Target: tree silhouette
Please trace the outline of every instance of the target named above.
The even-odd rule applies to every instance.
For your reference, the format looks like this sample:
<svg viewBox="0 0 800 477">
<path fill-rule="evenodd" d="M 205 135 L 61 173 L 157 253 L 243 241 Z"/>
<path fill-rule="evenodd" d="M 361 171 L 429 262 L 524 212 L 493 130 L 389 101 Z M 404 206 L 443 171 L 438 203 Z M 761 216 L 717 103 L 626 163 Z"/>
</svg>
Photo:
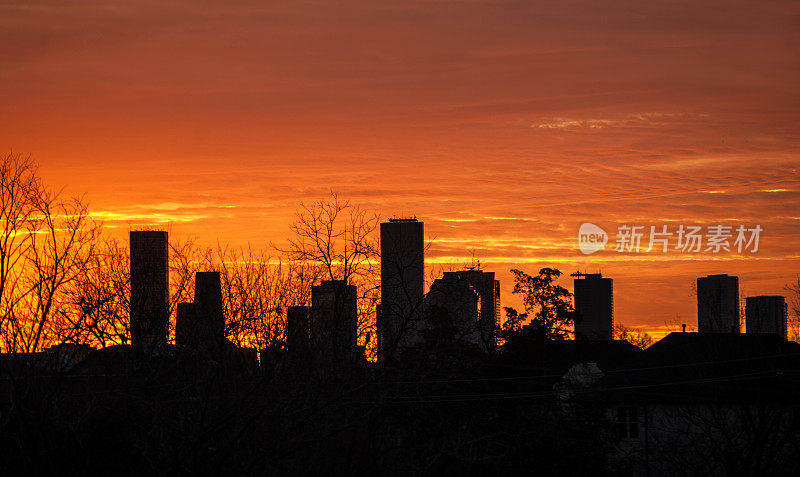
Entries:
<svg viewBox="0 0 800 477">
<path fill-rule="evenodd" d="M 65 293 L 69 286 L 79 278 L 92 258 L 100 226 L 92 220 L 84 200 L 80 197 L 64 198 L 44 186 L 37 174 L 36 163 L 15 153 L 0 158 L 0 222 L 3 228 L 0 240 L 0 347 L 7 352 L 35 352 L 68 337 L 69 323 L 63 323 L 59 311 L 65 299 Z"/>
<path fill-rule="evenodd" d="M 64 321 L 74 333 L 69 339 L 77 343 L 84 343 L 103 348 L 114 345 L 130 344 L 130 261 L 128 248 L 115 239 L 104 239 L 96 248 L 87 265 L 67 289 L 63 306 L 58 310 Z"/>
<path fill-rule="evenodd" d="M 614 339 L 626 341 L 641 349 L 645 349 L 653 343 L 652 337 L 642 329 L 634 328 L 630 328 L 623 324 L 616 324 L 613 331 Z"/>
<path fill-rule="evenodd" d="M 789 306 L 788 304 L 789 312 L 787 318 L 787 338 L 793 341 L 800 342 L 800 275 L 797 275 L 795 281 L 786 286 L 786 289 L 789 293 Z"/>
<path fill-rule="evenodd" d="M 524 313 L 520 313 L 515 308 L 505 307 L 507 319 L 503 326 L 503 336 L 506 341 L 522 333 L 548 340 L 562 340 L 568 338 L 571 333 L 570 329 L 576 318 L 574 307 L 572 301 L 572 294 L 565 288 L 554 282 L 563 274 L 557 268 L 541 268 L 537 276 L 531 276 L 520 270 L 516 269 L 510 270 L 514 275 L 515 285 L 512 293 L 523 295 Z M 530 320 L 526 325 L 521 326 L 526 319 Z"/>
<path fill-rule="evenodd" d="M 318 201 L 310 205 L 302 204 L 296 214 L 296 219 L 289 227 L 292 234 L 286 247 L 276 247 L 290 262 L 317 269 L 319 273 L 314 277 L 321 280 L 341 281 L 357 287 L 357 331 L 359 343 L 366 347 L 368 355 L 375 355 L 375 341 L 367 338 L 375 335 L 375 305 L 379 299 L 380 273 L 378 242 L 376 235 L 379 219 L 376 214 L 340 198 L 335 192 L 331 192 L 329 199 Z M 334 288 L 334 302 L 331 307 L 333 314 L 330 320 L 325 320 L 332 327 L 325 333 L 334 337 L 339 333 L 337 323 L 344 318 L 347 298 L 344 294 L 347 287 L 338 287 Z"/>
<path fill-rule="evenodd" d="M 667 407 L 661 410 L 658 421 L 654 424 L 655 432 L 653 438 L 654 447 L 653 466 L 658 475 L 791 475 L 786 471 L 796 465 L 800 440 L 796 410 L 767 402 L 759 403 L 718 403 L 709 404 L 689 404 Z"/>
</svg>

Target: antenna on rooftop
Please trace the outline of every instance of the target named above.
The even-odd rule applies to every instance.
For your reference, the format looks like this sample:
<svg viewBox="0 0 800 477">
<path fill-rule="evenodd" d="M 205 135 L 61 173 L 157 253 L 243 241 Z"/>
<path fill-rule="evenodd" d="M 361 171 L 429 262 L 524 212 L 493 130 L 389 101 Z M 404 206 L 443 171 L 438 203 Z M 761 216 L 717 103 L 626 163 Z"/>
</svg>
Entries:
<svg viewBox="0 0 800 477">
<path fill-rule="evenodd" d="M 587 273 L 583 272 L 577 271 L 573 273 L 569 276 L 575 277 L 582 278 L 602 278 L 602 274 L 600 273 Z"/>
<path fill-rule="evenodd" d="M 467 270 L 480 270 L 481 266 L 480 259 L 475 258 L 476 254 L 476 250 L 474 248 L 471 252 L 471 256 L 472 255 L 470 264 L 465 266 L 466 271 Z"/>
</svg>

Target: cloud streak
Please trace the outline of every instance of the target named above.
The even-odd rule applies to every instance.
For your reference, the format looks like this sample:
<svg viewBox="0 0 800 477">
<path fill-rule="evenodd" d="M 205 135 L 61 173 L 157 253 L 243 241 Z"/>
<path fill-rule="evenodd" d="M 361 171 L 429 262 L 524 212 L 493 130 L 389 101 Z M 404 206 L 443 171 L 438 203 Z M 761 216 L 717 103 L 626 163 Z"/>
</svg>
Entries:
<svg viewBox="0 0 800 477">
<path fill-rule="evenodd" d="M 468 262 L 474 253 L 499 271 L 518 266 L 530 271 L 555 262 L 564 269 L 600 270 L 616 279 L 618 321 L 657 328 L 678 314 L 691 323 L 694 302 L 687 289 L 695 276 L 720 272 L 741 274 L 744 292 L 776 294 L 800 269 L 796 251 L 800 189 L 800 81 L 798 5 L 794 2 L 701 2 L 679 7 L 672 2 L 620 0 L 608 2 L 338 2 L 157 2 L 149 0 L 64 2 L 41 0 L 0 4 L 0 147 L 32 153 L 48 183 L 66 187 L 65 193 L 86 193 L 97 216 L 120 234 L 132 223 L 171 224 L 172 234 L 264 246 L 284 239 L 297 204 L 325 197 L 331 189 L 384 215 L 419 215 L 434 241 L 430 262 Z M 575 250 L 575 231 L 585 220 L 613 229 L 618 225 L 758 223 L 765 229 L 758 257 L 581 255 Z M 509 274 L 502 272 L 504 303 L 513 303 Z M 637 287 L 651 290 L 643 298 Z"/>
</svg>

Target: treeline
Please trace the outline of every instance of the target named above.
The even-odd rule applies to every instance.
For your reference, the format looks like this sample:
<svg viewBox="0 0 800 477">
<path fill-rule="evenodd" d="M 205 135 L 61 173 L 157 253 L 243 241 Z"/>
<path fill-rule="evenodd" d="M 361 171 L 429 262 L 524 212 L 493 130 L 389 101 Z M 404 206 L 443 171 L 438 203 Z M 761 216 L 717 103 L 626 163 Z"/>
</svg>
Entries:
<svg viewBox="0 0 800 477">
<path fill-rule="evenodd" d="M 92 215 L 84 196 L 65 197 L 42 182 L 33 159 L 14 152 L 0 158 L 0 353 L 28 353 L 41 351 L 59 343 L 87 344 L 97 348 L 130 343 L 130 259 L 128 243 L 102 233 L 103 224 Z M 194 274 L 199 271 L 220 271 L 227 338 L 235 345 L 258 349 L 284 345 L 286 310 L 289 306 L 310 305 L 311 288 L 322 280 L 344 280 L 358 287 L 358 344 L 365 347 L 370 360 L 376 356 L 375 308 L 380 298 L 379 216 L 333 194 L 329 198 L 299 206 L 285 246 L 268 245 L 263 248 L 200 245 L 192 239 L 170 240 L 170 333 L 172 337 L 177 303 L 193 301 Z M 543 268 L 536 277 L 514 269 L 515 293 L 522 295 L 523 311 L 506 308 L 501 335 L 518 331 L 525 322 L 542 331 L 548 339 L 569 339 L 574 318 L 571 293 L 554 282 L 561 274 L 557 269 Z M 617 324 L 614 336 L 644 349 L 653 341 L 644 331 Z M 792 306 L 789 338 L 797 340 L 800 282 L 787 286 Z M 433 271 L 426 280 L 431 283 L 436 276 Z"/>
<path fill-rule="evenodd" d="M 3 227 L 0 238 L 0 350 L 4 353 L 35 353 L 59 343 L 87 344 L 99 348 L 130 343 L 130 258 L 128 244 L 102 233 L 102 222 L 93 217 L 84 197 L 64 197 L 44 184 L 32 158 L 13 153 L 0 157 L 0 221 Z M 200 271 L 220 271 L 227 338 L 237 345 L 259 349 L 284 343 L 285 311 L 289 305 L 310 305 L 311 287 L 323 280 L 345 280 L 358 286 L 359 340 L 374 355 L 374 340 L 368 344 L 368 336 L 374 336 L 374 307 L 379 298 L 379 265 L 376 233 L 379 217 L 332 194 L 329 199 L 299 207 L 295 222 L 290 225 L 291 236 L 285 248 L 273 246 L 262 249 L 225 246 L 205 247 L 190 239 L 169 242 L 171 334 L 178 302 L 193 302 L 194 273 Z"/>
</svg>

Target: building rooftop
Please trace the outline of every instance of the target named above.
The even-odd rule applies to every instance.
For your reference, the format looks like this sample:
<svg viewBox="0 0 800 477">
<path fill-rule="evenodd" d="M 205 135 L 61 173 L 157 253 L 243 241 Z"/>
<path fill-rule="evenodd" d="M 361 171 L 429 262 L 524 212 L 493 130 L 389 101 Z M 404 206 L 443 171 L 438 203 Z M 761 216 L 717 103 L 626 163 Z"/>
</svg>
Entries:
<svg viewBox="0 0 800 477">
<path fill-rule="evenodd" d="M 578 278 L 589 279 L 598 279 L 603 278 L 601 273 L 589 273 L 575 272 L 570 275 L 570 276 Z"/>
<path fill-rule="evenodd" d="M 617 368 L 599 366 L 606 375 L 599 383 L 591 398 L 609 402 L 745 402 L 794 401 L 800 387 L 795 369 L 800 365 L 800 344 L 787 341 L 776 335 L 764 334 L 704 333 L 689 333 L 673 332 L 641 353 L 636 361 L 630 361 Z"/>
</svg>

